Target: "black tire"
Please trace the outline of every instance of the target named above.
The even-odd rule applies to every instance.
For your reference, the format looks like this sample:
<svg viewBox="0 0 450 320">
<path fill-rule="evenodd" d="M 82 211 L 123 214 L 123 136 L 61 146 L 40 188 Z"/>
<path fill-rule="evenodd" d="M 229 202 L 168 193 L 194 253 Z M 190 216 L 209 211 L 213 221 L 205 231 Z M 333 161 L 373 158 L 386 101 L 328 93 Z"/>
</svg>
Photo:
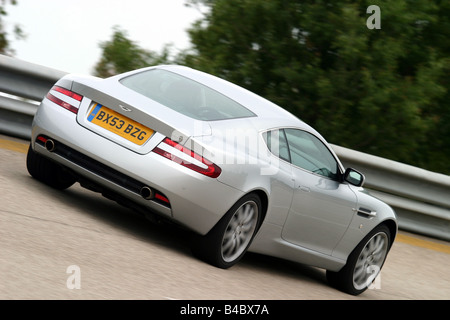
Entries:
<svg viewBox="0 0 450 320">
<path fill-rule="evenodd" d="M 352 295 L 358 295 L 365 291 L 372 283 L 376 278 L 381 270 L 391 246 L 391 236 L 389 228 L 384 225 L 380 225 L 370 232 L 358 245 L 350 255 L 345 266 L 340 271 L 336 272 L 327 270 L 327 280 L 332 286 L 342 291 Z"/>
<path fill-rule="evenodd" d="M 61 190 L 67 189 L 71 186 L 76 182 L 76 178 L 66 169 L 56 163 L 45 157 L 33 151 L 33 149 L 29 146 L 26 163 L 29 174 L 34 178 L 56 189 Z"/>
<path fill-rule="evenodd" d="M 260 198 L 255 194 L 249 194 L 240 199 L 225 215 L 207 235 L 197 238 L 192 249 L 195 256 L 217 267 L 225 269 L 229 268 L 234 265 L 243 257 L 251 243 L 259 227 L 262 213 L 261 209 L 262 207 Z"/>
</svg>

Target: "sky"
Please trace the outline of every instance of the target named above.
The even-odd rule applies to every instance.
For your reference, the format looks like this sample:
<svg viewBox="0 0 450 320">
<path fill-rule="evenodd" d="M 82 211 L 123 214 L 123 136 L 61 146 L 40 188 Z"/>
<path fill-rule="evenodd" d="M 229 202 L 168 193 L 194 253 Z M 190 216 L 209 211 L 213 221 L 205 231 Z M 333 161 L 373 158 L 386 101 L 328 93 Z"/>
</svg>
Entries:
<svg viewBox="0 0 450 320">
<path fill-rule="evenodd" d="M 127 36 L 141 47 L 145 49 L 160 52 L 165 44 L 172 44 L 175 51 L 188 48 L 190 44 L 188 35 L 186 31 L 194 21 L 201 17 L 201 13 L 195 8 L 185 6 L 186 0 L 17 0 L 17 5 L 6 4 L 7 16 L 2 18 L 9 36 L 10 46 L 15 52 L 14 57 L 23 60 L 70 73 L 87 74 L 92 74 L 94 66 L 99 60 L 101 56 L 100 42 L 109 41 L 112 37 L 114 26 L 118 26 L 127 32 Z M 20 40 L 15 39 L 12 32 L 14 25 L 19 25 L 27 38 Z"/>
</svg>

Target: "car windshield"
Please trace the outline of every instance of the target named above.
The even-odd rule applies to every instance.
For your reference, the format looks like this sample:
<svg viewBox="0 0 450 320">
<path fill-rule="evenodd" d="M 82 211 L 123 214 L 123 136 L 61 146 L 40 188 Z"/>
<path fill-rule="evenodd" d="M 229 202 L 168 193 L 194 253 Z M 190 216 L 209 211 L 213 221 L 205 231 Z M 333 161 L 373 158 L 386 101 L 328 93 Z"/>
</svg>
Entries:
<svg viewBox="0 0 450 320">
<path fill-rule="evenodd" d="M 120 80 L 123 85 L 178 112 L 195 119 L 207 121 L 232 119 L 256 116 L 255 114 L 235 101 L 208 87 L 197 82 L 169 71 L 157 69 L 153 69 L 126 77 Z"/>
</svg>

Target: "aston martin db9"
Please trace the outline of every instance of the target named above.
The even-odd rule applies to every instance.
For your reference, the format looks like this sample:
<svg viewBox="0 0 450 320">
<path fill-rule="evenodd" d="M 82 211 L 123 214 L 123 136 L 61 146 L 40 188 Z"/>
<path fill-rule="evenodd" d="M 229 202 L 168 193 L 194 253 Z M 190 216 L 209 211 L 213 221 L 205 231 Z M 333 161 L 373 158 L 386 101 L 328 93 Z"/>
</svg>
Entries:
<svg viewBox="0 0 450 320">
<path fill-rule="evenodd" d="M 191 230 L 198 240 L 194 241 L 192 251 L 199 258 L 217 267 L 228 268 L 237 263 L 248 250 L 325 269 L 330 285 L 355 296 L 366 290 L 380 272 L 397 232 L 396 215 L 389 206 L 365 192 L 363 174 L 351 168 L 345 169 L 330 146 L 316 130 L 282 108 L 243 88 L 211 75 L 182 66 L 156 66 L 137 70 L 104 79 L 67 74 L 52 87 L 40 105 L 33 121 L 31 142 L 27 157 L 27 170 L 36 179 L 54 188 L 65 189 L 76 183 L 147 215 L 166 219 Z"/>
</svg>

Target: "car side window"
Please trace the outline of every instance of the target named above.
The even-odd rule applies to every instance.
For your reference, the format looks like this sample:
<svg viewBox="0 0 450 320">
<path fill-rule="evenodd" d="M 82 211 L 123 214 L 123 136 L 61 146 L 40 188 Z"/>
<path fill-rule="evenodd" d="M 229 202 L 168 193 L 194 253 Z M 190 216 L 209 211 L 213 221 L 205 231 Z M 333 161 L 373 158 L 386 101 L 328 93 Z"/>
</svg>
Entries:
<svg viewBox="0 0 450 320">
<path fill-rule="evenodd" d="M 299 167 L 314 173 L 320 175 L 337 180 L 339 176 L 338 164 L 335 158 L 326 146 L 316 137 L 308 132 L 297 129 L 284 129 L 289 148 L 291 163 Z"/>
<path fill-rule="evenodd" d="M 290 156 L 289 149 L 284 130 L 271 130 L 273 131 L 264 132 L 263 137 L 269 150 L 275 155 L 280 158 L 290 163 Z"/>
</svg>

